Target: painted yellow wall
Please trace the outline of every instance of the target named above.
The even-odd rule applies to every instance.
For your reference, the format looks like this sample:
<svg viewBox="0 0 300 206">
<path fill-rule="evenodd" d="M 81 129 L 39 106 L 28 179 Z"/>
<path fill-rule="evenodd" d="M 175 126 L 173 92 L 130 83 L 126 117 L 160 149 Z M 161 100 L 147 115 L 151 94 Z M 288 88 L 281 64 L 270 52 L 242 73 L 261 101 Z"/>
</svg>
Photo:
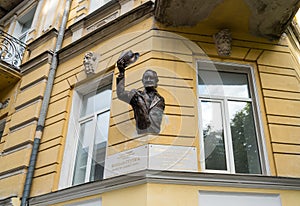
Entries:
<svg viewBox="0 0 300 206">
<path fill-rule="evenodd" d="M 41 146 L 44 148 L 41 152 L 39 164 L 41 168 L 38 175 L 34 180 L 34 184 L 38 184 L 40 179 L 52 186 L 42 191 L 33 190 L 32 195 L 36 195 L 49 192 L 57 187 L 62 156 L 67 127 L 67 120 L 69 115 L 72 97 L 71 89 L 78 85 L 98 77 L 111 70 L 122 50 L 130 49 L 142 53 L 139 61 L 127 69 L 126 76 L 126 84 L 135 83 L 127 87 L 127 89 L 142 87 L 140 80 L 142 74 L 145 69 L 151 68 L 157 71 L 160 78 L 158 90 L 166 99 L 166 118 L 159 138 L 155 136 L 138 137 L 133 135 L 135 130 L 133 115 L 128 105 L 118 100 L 115 93 L 115 79 L 113 85 L 113 96 L 111 112 L 108 155 L 148 143 L 161 144 L 169 144 L 198 146 L 197 113 L 196 93 L 195 88 L 196 83 L 195 66 L 195 59 L 204 57 L 219 61 L 233 62 L 243 64 L 251 64 L 255 70 L 257 87 L 261 106 L 262 118 L 272 175 L 277 175 L 295 176 L 299 175 L 298 169 L 293 163 L 288 166 L 289 162 L 283 161 L 280 155 L 291 158 L 294 162 L 299 160 L 297 154 L 288 156 L 284 154 L 274 155 L 275 138 L 273 128 L 269 121 L 273 117 L 278 117 L 277 113 L 281 115 L 279 110 L 274 111 L 273 106 L 278 100 L 265 94 L 269 92 L 277 93 L 274 89 L 280 82 L 276 78 L 289 78 L 293 80 L 283 93 L 289 95 L 293 95 L 289 90 L 297 85 L 292 83 L 296 77 L 293 72 L 295 65 L 291 63 L 291 56 L 285 40 L 279 43 L 263 42 L 259 39 L 254 43 L 255 38 L 242 40 L 237 39 L 233 40 L 232 56 L 228 59 L 218 58 L 212 37 L 204 31 L 199 34 L 197 28 L 186 33 L 184 29 L 171 31 L 151 30 L 154 20 L 150 18 L 113 37 L 100 43 L 89 50 L 100 54 L 100 59 L 95 76 L 87 77 L 84 72 L 82 63 L 85 52 L 61 62 L 58 68 L 52 95 L 47 121 L 51 122 L 46 126 Z M 298 106 L 292 104 L 290 110 L 286 110 L 288 116 L 293 111 L 293 107 Z M 52 154 L 55 158 L 49 159 L 46 153 Z M 50 170 L 42 169 L 44 165 L 49 165 Z M 281 147 L 281 152 L 292 152 Z M 289 168 L 289 172 L 284 172 L 282 168 Z M 291 146 L 296 143 L 292 139 Z M 178 84 L 181 88 L 173 87 Z M 283 145 L 280 141 L 275 144 Z M 278 72 L 284 75 L 277 75 Z M 194 124 L 192 128 L 190 122 Z M 117 69 L 114 74 L 117 75 Z"/>
<path fill-rule="evenodd" d="M 300 200 L 300 191 L 281 190 L 259 189 L 236 188 L 222 187 L 197 186 L 186 185 L 157 184 L 152 183 L 148 184 L 147 197 L 148 201 L 148 205 L 162 206 L 166 205 L 183 206 L 199 206 L 199 191 L 227 192 L 248 193 L 275 194 L 279 194 L 281 199 L 282 205 L 285 206 L 294 206 L 299 204 Z"/>
<path fill-rule="evenodd" d="M 299 204 L 300 198 L 300 191 L 285 190 L 259 189 L 242 188 L 226 187 L 206 186 L 202 186 L 167 184 L 148 183 L 136 186 L 133 186 L 121 189 L 118 189 L 97 195 L 60 203 L 59 204 L 55 204 L 52 206 L 60 206 L 68 204 L 73 204 L 88 200 L 97 199 L 101 198 L 103 206 L 114 206 L 119 205 L 130 206 L 134 205 L 141 206 L 163 206 L 167 205 L 182 206 L 199 206 L 199 191 L 224 192 L 237 193 L 270 194 L 279 195 L 281 200 L 282 206 L 294 206 Z"/>
<path fill-rule="evenodd" d="M 233 31 L 232 54 L 229 58 L 221 58 L 217 54 L 212 35 L 219 30 L 215 28 L 207 28 L 205 24 L 187 28 L 166 28 L 156 22 L 152 16 L 138 23 L 84 50 L 68 59 L 61 60 L 58 67 L 49 106 L 44 133 L 41 142 L 31 196 L 41 195 L 57 190 L 60 171 L 74 89 L 78 86 L 113 71 L 115 76 L 119 73 L 113 66 L 122 51 L 130 49 L 141 54 L 139 61 L 127 68 L 126 76 L 126 84 L 130 84 L 126 89 L 142 87 L 141 80 L 142 73 L 149 68 L 156 70 L 160 80 L 158 90 L 165 98 L 166 104 L 165 114 L 161 134 L 157 136 L 150 135 L 142 137 L 135 134 L 135 127 L 132 113 L 129 106 L 116 98 L 115 86 L 115 78 L 113 84 L 113 100 L 112 98 L 108 155 L 148 143 L 157 144 L 195 146 L 199 148 L 198 116 L 196 86 L 196 72 L 195 63 L 197 59 L 212 59 L 216 61 L 249 64 L 253 67 L 255 75 L 263 127 L 271 173 L 273 175 L 295 177 L 300 177 L 300 149 L 299 145 L 300 107 L 300 97 L 299 62 L 295 61 L 286 37 L 277 42 L 272 42 L 246 34 Z M 12 148 L 33 140 L 36 123 L 39 113 L 41 101 L 32 101 L 42 96 L 45 88 L 45 81 L 36 81 L 46 79 L 50 65 L 46 63 L 23 75 L 9 121 L 6 138 L 8 140 L 0 144 L 1 151 Z M 145 196 L 141 195 L 140 199 L 129 198 L 135 193 L 149 191 L 150 201 L 157 204 L 159 192 L 165 193 L 166 197 L 172 195 L 167 188 L 179 195 L 179 186 L 169 186 L 150 184 L 148 190 L 144 186 L 103 194 L 103 201 L 113 205 L 120 200 L 114 199 L 114 195 L 120 195 L 124 201 L 134 204 L 145 205 Z M 22 166 L 28 166 L 30 150 L 25 149 L 0 157 L 1 172 L 4 173 Z M 100 54 L 100 59 L 94 76 L 88 78 L 83 69 L 83 56 L 88 51 L 93 51 Z M 18 188 L 8 186 L 19 182 L 23 183 L 24 175 L 18 175 L 0 180 L 0 185 L 7 185 L 0 194 L 8 195 L 14 193 L 21 194 L 22 183 Z M 45 48 L 50 49 L 54 47 L 55 37 L 32 49 L 29 59 L 38 56 Z M 185 186 L 187 195 L 194 201 L 200 187 Z M 292 205 L 294 199 L 290 200 L 288 197 L 298 192 L 284 191 L 279 191 L 287 205 Z M 76 17 L 75 10 L 79 7 L 73 2 L 68 27 L 75 22 Z M 70 34 L 64 42 L 64 46 L 71 44 Z M 265 191 L 255 189 L 247 191 Z M 25 125 L 27 121 L 31 121 L 29 125 Z M 277 191 L 266 190 L 272 193 Z M 215 188 L 221 190 L 225 188 Z"/>
<path fill-rule="evenodd" d="M 6 177 L 0 179 L 0 183 L 1 187 L 0 196 L 1 199 L 14 195 L 21 196 L 23 190 L 26 173 L 26 169 L 28 165 L 31 152 L 31 147 L 30 143 L 32 143 L 35 135 L 36 123 L 40 110 L 42 97 L 45 89 L 45 81 L 48 75 L 49 64 L 46 61 L 45 65 L 41 64 L 36 68 L 23 73 L 20 81 L 10 89 L 12 91 L 8 92 L 4 91 L 11 99 L 8 107 L 0 111 L 7 113 L 7 122 L 5 126 L 5 132 L 0 145 L 1 152 L 0 163 L 1 167 L 0 172 L 1 175 L 6 175 Z"/>
<path fill-rule="evenodd" d="M 84 198 L 78 199 L 57 204 L 52 205 L 55 206 L 62 206 L 67 204 L 78 203 L 78 202 L 101 198 L 102 200 L 102 205 L 105 206 L 118 206 L 116 205 L 129 206 L 135 205 L 142 206 L 146 206 L 147 204 L 147 194 L 148 188 L 146 184 L 135 186 L 114 190 L 113 191 L 105 192 L 101 194 Z"/>
<path fill-rule="evenodd" d="M 243 64 L 250 64 L 254 69 L 261 108 L 260 109 L 268 151 L 271 171 L 272 175 L 298 177 L 300 173 L 299 166 L 299 155 L 300 149 L 298 145 L 298 133 L 300 116 L 298 112 L 300 107 L 299 96 L 300 86 L 299 69 L 299 64 L 295 59 L 292 53 L 288 37 L 284 36 L 277 42 L 272 42 L 258 38 L 252 37 L 245 35 L 243 41 L 239 33 L 233 33 L 232 50 L 232 54 L 228 59 L 218 57 L 213 40 L 212 35 L 216 31 L 203 29 L 202 25 L 198 25 L 197 27 L 185 29 L 186 28 L 162 28 L 165 30 L 179 34 L 189 39 L 198 44 L 200 48 L 204 51 L 208 58 L 217 61 L 233 62 Z M 159 23 L 157 26 L 162 27 Z"/>
</svg>

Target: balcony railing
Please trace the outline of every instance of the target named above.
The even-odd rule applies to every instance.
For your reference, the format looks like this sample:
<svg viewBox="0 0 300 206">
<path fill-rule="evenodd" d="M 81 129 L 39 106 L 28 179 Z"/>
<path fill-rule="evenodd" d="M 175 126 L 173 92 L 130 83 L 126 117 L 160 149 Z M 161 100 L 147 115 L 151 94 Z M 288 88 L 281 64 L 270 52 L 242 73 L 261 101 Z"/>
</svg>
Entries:
<svg viewBox="0 0 300 206">
<path fill-rule="evenodd" d="M 14 37 L 8 34 L 1 30 L 0 31 L 0 61 L 3 61 L 10 65 L 15 69 L 19 70 L 19 67 L 22 61 L 23 56 L 26 49 L 26 44 L 22 42 Z"/>
</svg>

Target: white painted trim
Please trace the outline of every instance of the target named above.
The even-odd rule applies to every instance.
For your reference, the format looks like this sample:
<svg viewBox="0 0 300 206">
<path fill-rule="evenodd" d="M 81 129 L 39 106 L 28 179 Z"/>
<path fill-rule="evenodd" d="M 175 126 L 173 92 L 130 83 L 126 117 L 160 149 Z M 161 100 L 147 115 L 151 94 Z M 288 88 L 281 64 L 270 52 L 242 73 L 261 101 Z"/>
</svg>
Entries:
<svg viewBox="0 0 300 206">
<path fill-rule="evenodd" d="M 255 117 L 258 125 L 255 127 L 260 129 L 257 129 L 258 137 L 258 143 L 260 147 L 261 151 L 259 152 L 262 163 L 261 162 L 263 173 L 265 173 L 267 175 L 271 175 L 270 164 L 268 156 L 267 148 L 266 143 L 266 137 L 263 125 L 262 118 L 262 114 L 261 109 L 262 107 L 259 100 L 258 94 L 257 84 L 254 72 L 254 68 L 250 66 L 250 73 L 252 81 L 251 83 L 253 84 L 252 87 L 254 95 L 254 100 L 253 104 L 255 104 L 255 108 L 253 108 L 255 112 L 254 113 L 254 119 Z"/>
<path fill-rule="evenodd" d="M 108 84 L 112 83 L 113 72 L 108 74 L 101 76 L 103 77 L 93 79 L 87 82 L 81 84 L 74 90 L 72 103 L 70 115 L 69 119 L 68 132 L 66 137 L 65 150 L 64 152 L 60 178 L 58 188 L 61 189 L 68 187 L 72 185 L 74 170 L 76 158 L 76 152 L 78 144 L 79 134 L 80 129 L 78 121 L 80 120 L 80 113 L 82 105 L 82 99 L 83 95 L 96 90 L 100 86 L 104 86 Z M 89 176 L 85 177 L 89 179 Z"/>
<path fill-rule="evenodd" d="M 241 98 L 242 101 L 249 101 L 250 100 L 254 111 L 253 112 L 257 143 L 259 151 L 260 164 L 262 172 L 262 174 L 270 175 L 270 168 L 267 153 L 266 142 L 263 128 L 262 119 L 259 102 L 255 76 L 253 67 L 251 65 L 243 64 L 231 63 L 214 61 L 197 59 L 196 62 L 196 83 L 197 83 L 196 87 L 198 104 L 199 118 L 199 123 L 200 150 L 200 157 L 201 169 L 206 172 L 218 172 L 214 170 L 210 171 L 205 169 L 205 155 L 203 151 L 204 144 L 202 132 L 201 117 L 201 111 L 199 110 L 200 106 L 199 101 L 207 96 L 200 96 L 198 88 L 198 83 L 199 85 L 198 79 L 200 64 L 202 63 L 212 65 L 206 70 L 217 71 L 231 71 L 234 73 L 240 73 L 247 74 L 249 87 L 249 91 L 251 96 L 252 97 L 247 100 L 247 98 Z M 230 162 L 230 172 L 235 174 L 234 162 Z M 229 67 L 222 69 L 216 69 L 215 66 L 216 65 Z M 227 134 L 231 129 L 226 128 L 224 135 L 228 135 Z M 229 150 L 233 151 L 232 145 L 229 141 Z M 227 97 L 221 97 L 222 101 L 227 101 Z M 228 124 L 224 124 L 224 129 L 228 125 L 229 121 L 226 119 L 227 123 Z M 231 155 L 230 160 L 233 161 L 234 159 L 233 155 Z M 222 108 L 228 109 L 226 105 Z M 212 100 L 216 100 L 215 96 Z M 243 68 L 243 71 L 239 70 Z M 225 118 L 228 118 L 225 114 Z M 209 95 L 207 98 L 209 99 Z M 229 111 L 225 111 L 226 113 Z M 226 173 L 226 171 L 223 172 Z"/>
<path fill-rule="evenodd" d="M 78 131 L 76 119 L 80 118 L 79 117 L 79 113 L 81 106 L 81 100 L 80 96 L 76 90 L 75 90 L 73 95 L 72 106 L 70 114 L 68 128 L 68 132 L 66 137 L 65 148 L 62 164 L 60 177 L 59 184 L 58 188 L 61 189 L 68 187 L 72 184 L 72 181 L 74 169 L 74 165 L 76 153 L 77 144 L 76 137 L 79 136 Z"/>
</svg>

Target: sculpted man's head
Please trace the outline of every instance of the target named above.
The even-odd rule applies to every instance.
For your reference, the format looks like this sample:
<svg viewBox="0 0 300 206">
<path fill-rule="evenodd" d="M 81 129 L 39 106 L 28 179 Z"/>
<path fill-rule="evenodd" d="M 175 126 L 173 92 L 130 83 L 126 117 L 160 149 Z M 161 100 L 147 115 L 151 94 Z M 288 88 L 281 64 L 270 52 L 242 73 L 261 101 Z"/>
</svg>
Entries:
<svg viewBox="0 0 300 206">
<path fill-rule="evenodd" d="M 158 80 L 159 82 L 158 77 L 156 72 L 150 69 L 149 69 L 145 71 L 142 78 L 142 81 L 145 88 L 156 88 L 157 86 Z"/>
<path fill-rule="evenodd" d="M 85 70 L 85 71 L 87 74 L 91 74 L 95 73 L 96 62 L 97 58 L 95 54 L 94 53 L 89 51 L 89 52 L 86 53 L 84 57 L 83 63 Z"/>
<path fill-rule="evenodd" d="M 230 56 L 231 52 L 231 44 L 232 40 L 231 33 L 229 29 L 223 29 L 214 35 L 214 39 L 217 47 L 217 51 L 220 56 Z"/>
</svg>

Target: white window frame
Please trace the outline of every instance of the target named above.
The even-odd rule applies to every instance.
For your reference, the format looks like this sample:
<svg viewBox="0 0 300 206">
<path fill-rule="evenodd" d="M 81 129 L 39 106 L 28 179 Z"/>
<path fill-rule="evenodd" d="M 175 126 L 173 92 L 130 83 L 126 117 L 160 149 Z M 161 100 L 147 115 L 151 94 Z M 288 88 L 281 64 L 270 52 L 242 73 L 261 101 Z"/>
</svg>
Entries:
<svg viewBox="0 0 300 206">
<path fill-rule="evenodd" d="M 213 71 L 223 71 L 227 72 L 247 74 L 250 94 L 251 97 L 247 99 L 241 98 L 240 100 L 244 101 L 251 102 L 253 113 L 256 134 L 257 140 L 257 144 L 259 151 L 259 157 L 261 169 L 261 175 L 270 175 L 269 163 L 266 150 L 266 143 L 264 138 L 264 132 L 261 119 L 260 108 L 258 96 L 253 68 L 249 65 L 230 63 L 220 62 L 205 60 L 196 60 L 196 70 L 197 76 L 196 80 L 197 86 L 196 90 L 197 92 L 197 99 L 199 119 L 199 127 L 200 149 L 200 164 L 202 172 L 215 173 L 226 173 L 235 174 L 235 166 L 233 154 L 233 149 L 231 136 L 230 131 L 229 116 L 223 113 L 228 113 L 228 105 L 223 103 L 227 101 L 231 98 L 221 96 L 219 97 L 215 96 L 211 99 L 209 95 L 200 95 L 200 92 L 198 88 L 199 83 L 198 80 L 199 71 L 203 70 L 201 68 L 206 67 L 204 70 Z M 222 107 L 222 115 L 224 115 L 223 121 L 224 131 L 224 139 L 226 159 L 227 170 L 214 170 L 205 168 L 205 160 L 204 141 L 202 124 L 201 107 L 201 100 L 206 100 L 210 102 L 219 102 L 224 105 Z M 239 98 L 234 98 L 234 100 L 239 100 Z M 218 69 L 215 69 L 217 65 Z"/>
<path fill-rule="evenodd" d="M 74 89 L 72 104 L 69 120 L 68 132 L 67 134 L 64 152 L 61 170 L 59 185 L 59 189 L 66 188 L 72 186 L 73 179 L 75 166 L 76 156 L 80 133 L 80 122 L 85 121 L 92 118 L 92 119 L 97 118 L 97 114 L 102 111 L 98 111 L 86 118 L 80 118 L 80 113 L 82 106 L 82 101 L 84 95 L 96 90 L 100 87 L 104 87 L 107 85 L 112 84 L 112 78 L 113 74 L 109 74 L 105 76 L 95 80 L 89 82 Z M 89 175 L 84 178 L 88 183 Z M 88 170 L 85 174 L 89 174 Z M 106 146 L 106 153 L 107 151 L 107 144 Z M 108 127 L 109 130 L 109 124 Z"/>
</svg>

